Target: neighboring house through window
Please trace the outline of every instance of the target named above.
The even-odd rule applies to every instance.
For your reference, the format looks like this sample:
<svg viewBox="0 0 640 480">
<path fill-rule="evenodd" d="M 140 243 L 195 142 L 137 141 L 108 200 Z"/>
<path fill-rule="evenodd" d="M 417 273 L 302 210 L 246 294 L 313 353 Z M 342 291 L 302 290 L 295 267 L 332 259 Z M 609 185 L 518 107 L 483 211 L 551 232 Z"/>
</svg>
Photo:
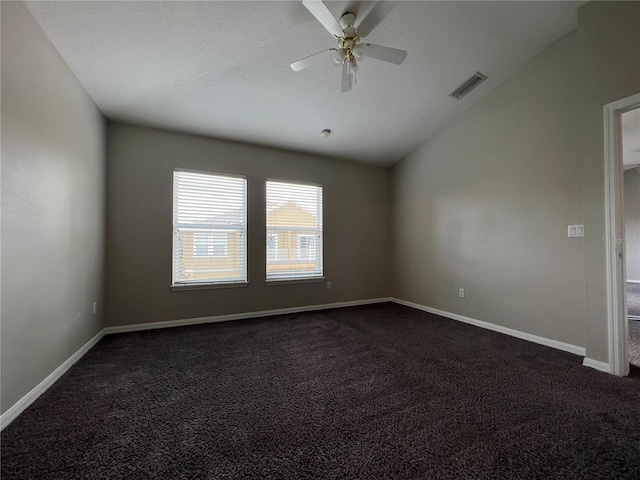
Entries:
<svg viewBox="0 0 640 480">
<path fill-rule="evenodd" d="M 267 234 L 267 262 L 274 262 L 278 260 L 278 234 Z"/>
<path fill-rule="evenodd" d="M 299 234 L 297 238 L 298 260 L 309 260 L 315 258 L 315 243 L 316 238 L 314 235 L 304 234 Z"/>
<path fill-rule="evenodd" d="M 266 276 L 268 281 L 285 280 L 321 279 L 323 275 L 323 248 L 322 186 L 287 182 L 268 179 L 266 187 L 267 192 L 266 259 Z"/>
<path fill-rule="evenodd" d="M 173 267 L 172 286 L 177 287 L 184 287 L 196 285 L 211 285 L 247 282 L 246 197 L 247 183 L 245 177 L 182 169 L 174 169 L 173 215 Z"/>
<path fill-rule="evenodd" d="M 227 233 L 212 233 L 194 232 L 193 234 L 194 256 L 203 257 L 222 257 L 227 256 Z"/>
</svg>

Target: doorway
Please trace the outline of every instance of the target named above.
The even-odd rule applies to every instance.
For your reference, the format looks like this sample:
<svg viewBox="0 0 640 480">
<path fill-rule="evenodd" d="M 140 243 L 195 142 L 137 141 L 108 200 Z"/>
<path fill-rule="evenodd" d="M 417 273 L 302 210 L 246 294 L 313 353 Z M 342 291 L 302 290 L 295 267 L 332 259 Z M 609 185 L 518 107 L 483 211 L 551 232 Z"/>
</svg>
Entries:
<svg viewBox="0 0 640 480">
<path fill-rule="evenodd" d="M 625 246 L 626 297 L 628 328 L 628 350 L 631 375 L 640 377 L 640 107 L 621 113 L 623 177 L 623 196 L 624 200 L 623 217 L 625 236 L 624 240 Z"/>
<path fill-rule="evenodd" d="M 628 285 L 639 285 L 632 282 L 628 283 L 627 269 L 630 274 L 635 274 L 635 264 L 628 268 L 627 261 L 635 257 L 635 242 L 640 248 L 640 238 L 635 238 L 640 232 L 635 233 L 635 223 L 629 222 L 630 236 L 626 235 L 627 206 L 632 207 L 633 198 L 624 198 L 634 193 L 633 188 L 637 166 L 633 164 L 636 151 L 640 157 L 640 144 L 634 145 L 636 141 L 640 142 L 640 93 L 604 106 L 605 148 L 605 197 L 606 239 L 608 324 L 609 338 L 609 363 L 610 373 L 621 376 L 629 375 L 630 368 L 630 354 L 635 355 L 635 343 L 631 345 L 629 341 L 635 342 L 636 329 L 640 324 L 630 324 L 628 313 L 632 303 L 627 304 L 627 298 L 634 300 L 634 287 L 628 289 Z M 625 186 L 628 182 L 630 192 L 625 193 Z M 630 173 L 627 181 L 626 171 Z M 640 340 L 640 328 L 637 339 Z"/>
</svg>

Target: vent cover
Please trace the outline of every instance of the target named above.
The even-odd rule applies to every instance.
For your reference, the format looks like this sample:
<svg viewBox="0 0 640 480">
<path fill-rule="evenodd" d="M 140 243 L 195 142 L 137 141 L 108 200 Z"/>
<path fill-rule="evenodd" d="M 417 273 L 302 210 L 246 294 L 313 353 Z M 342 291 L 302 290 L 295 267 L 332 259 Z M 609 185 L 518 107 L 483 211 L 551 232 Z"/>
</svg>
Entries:
<svg viewBox="0 0 640 480">
<path fill-rule="evenodd" d="M 466 80 L 457 88 L 452 92 L 449 96 L 458 100 L 467 94 L 485 80 L 487 78 L 483 73 L 477 72 Z"/>
</svg>

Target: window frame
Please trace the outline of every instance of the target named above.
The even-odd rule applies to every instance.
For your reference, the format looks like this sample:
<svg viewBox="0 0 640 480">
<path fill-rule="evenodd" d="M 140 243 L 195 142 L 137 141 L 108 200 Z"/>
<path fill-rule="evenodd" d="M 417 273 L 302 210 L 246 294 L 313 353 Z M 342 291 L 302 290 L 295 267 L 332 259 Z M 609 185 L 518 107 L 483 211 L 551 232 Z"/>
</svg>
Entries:
<svg viewBox="0 0 640 480">
<path fill-rule="evenodd" d="M 170 287 L 172 291 L 222 288 L 245 287 L 249 285 L 248 270 L 248 239 L 249 235 L 248 222 L 248 180 L 246 175 L 178 167 L 174 167 L 172 171 L 172 227 L 174 231 L 172 235 L 171 265 L 171 283 Z M 228 241 L 229 243 L 228 233 L 241 231 L 241 250 L 244 254 L 244 261 L 239 263 L 242 278 L 233 279 L 225 278 L 217 280 L 211 278 L 199 280 L 176 280 L 175 262 L 176 256 L 176 231 L 177 226 L 176 219 L 176 202 L 177 198 L 176 187 L 176 176 L 179 172 L 243 180 L 244 184 L 242 201 L 243 211 L 243 222 L 241 228 L 237 229 L 203 228 L 198 233 L 212 235 L 225 233 L 225 256 L 219 255 L 195 256 L 195 244 L 193 245 L 194 253 L 193 257 L 198 259 L 215 258 L 221 259 L 228 258 L 229 254 Z M 191 230 L 195 233 L 199 229 L 195 228 Z"/>
<path fill-rule="evenodd" d="M 319 273 L 312 275 L 298 272 L 275 275 L 268 273 L 269 257 L 267 252 L 265 264 L 265 283 L 268 285 L 279 285 L 303 283 L 323 282 L 325 278 L 324 273 L 324 186 L 318 183 L 308 182 L 278 178 L 267 178 L 265 182 L 265 202 L 268 206 L 268 193 L 267 186 L 269 182 L 314 187 L 319 188 L 320 197 L 320 201 L 317 205 L 319 209 L 319 224 L 312 228 L 302 228 L 306 232 L 296 236 L 296 253 L 299 257 L 298 237 L 303 236 L 315 237 L 314 242 L 317 250 L 319 244 L 320 252 L 314 257 L 309 258 L 309 263 L 314 262 L 318 267 Z M 278 259 L 273 263 L 282 264 L 294 264 L 300 261 L 300 257 L 294 261 Z M 296 231 L 294 227 L 289 228 L 285 227 L 273 227 L 277 231 Z M 269 226 L 265 217 L 265 224 L 266 238 L 275 233 L 269 231 Z M 316 234 L 306 233 L 310 230 L 316 230 Z M 266 211 L 267 215 L 269 211 L 267 207 Z M 265 244 L 265 252 L 268 251 Z"/>
</svg>

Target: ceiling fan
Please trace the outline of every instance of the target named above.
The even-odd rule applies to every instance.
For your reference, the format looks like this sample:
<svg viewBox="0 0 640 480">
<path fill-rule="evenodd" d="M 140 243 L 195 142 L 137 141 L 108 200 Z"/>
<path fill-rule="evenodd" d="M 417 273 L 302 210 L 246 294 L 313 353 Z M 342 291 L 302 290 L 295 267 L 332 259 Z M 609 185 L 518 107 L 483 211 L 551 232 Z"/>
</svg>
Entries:
<svg viewBox="0 0 640 480">
<path fill-rule="evenodd" d="M 355 15 L 347 11 L 343 13 L 338 22 L 334 17 L 323 2 L 318 0 L 303 0 L 303 4 L 310 12 L 338 41 L 338 48 L 327 49 L 299 60 L 290 65 L 294 71 L 299 71 L 313 65 L 330 58 L 338 65 L 342 65 L 341 92 L 346 92 L 351 90 L 355 81 L 355 73 L 358 68 L 358 62 L 368 57 L 399 65 L 404 61 L 407 55 L 406 51 L 368 43 L 360 43 L 361 39 L 367 36 L 390 12 L 393 7 L 390 2 L 377 2 L 367 15 L 359 24 L 355 27 Z"/>
</svg>

